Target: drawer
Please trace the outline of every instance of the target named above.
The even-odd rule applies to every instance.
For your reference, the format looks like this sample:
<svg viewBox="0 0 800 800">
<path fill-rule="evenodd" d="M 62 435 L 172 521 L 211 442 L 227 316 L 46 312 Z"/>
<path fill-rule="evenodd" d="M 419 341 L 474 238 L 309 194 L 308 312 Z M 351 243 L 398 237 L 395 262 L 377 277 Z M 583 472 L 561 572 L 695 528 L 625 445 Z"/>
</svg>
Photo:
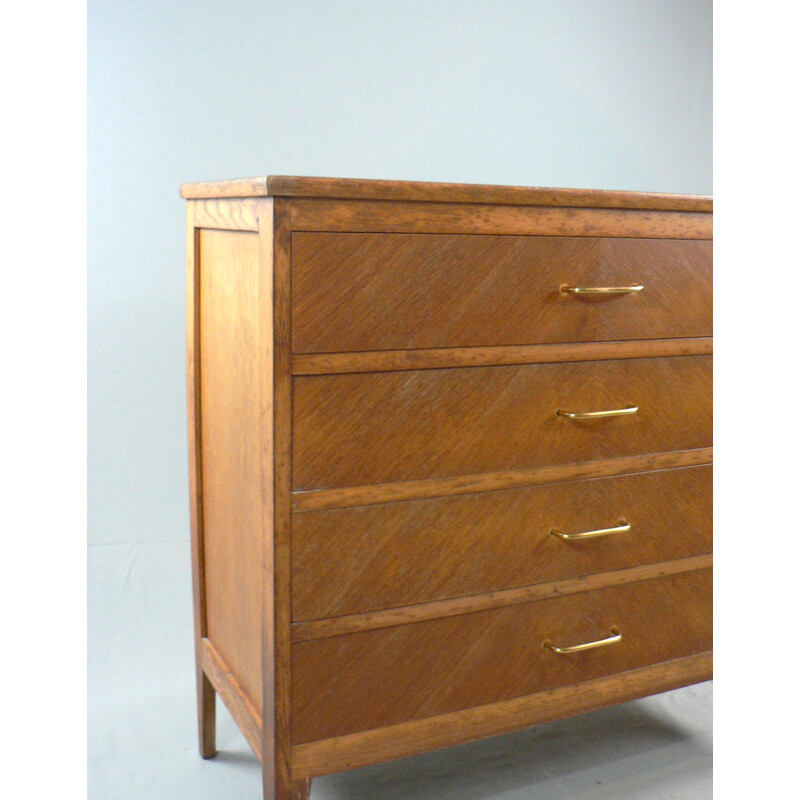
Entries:
<svg viewBox="0 0 800 800">
<path fill-rule="evenodd" d="M 294 353 L 305 353 L 534 344 L 710 336 L 712 332 L 712 242 L 705 240 L 521 236 L 302 232 L 292 235 L 292 340 Z M 621 286 L 644 285 L 641 293 L 585 297 L 562 293 L 560 286 Z"/>
<path fill-rule="evenodd" d="M 482 493 L 295 514 L 292 525 L 292 586 L 293 618 L 297 621 L 325 618 L 489 592 L 710 553 L 712 549 L 712 467 L 708 465 L 616 477 Z M 554 528 L 568 535 L 619 526 L 620 521 L 628 523 L 631 530 L 567 541 L 550 534 Z"/>
<path fill-rule="evenodd" d="M 295 490 L 339 487 L 503 471 L 635 455 L 709 447 L 712 443 L 712 356 L 677 357 L 531 365 L 295 377 L 293 393 L 293 482 Z M 556 415 L 557 411 L 582 412 L 617 409 L 632 404 L 639 408 L 636 414 L 580 421 Z"/>
<path fill-rule="evenodd" d="M 295 644 L 292 651 L 293 738 L 295 744 L 386 726 L 530 694 L 710 650 L 712 646 L 712 571 L 708 569 L 535 602 Z M 558 654 L 542 646 L 547 639 L 557 646 L 571 646 L 608 637 L 612 626 L 623 636 L 618 642 L 582 652 Z"/>
</svg>

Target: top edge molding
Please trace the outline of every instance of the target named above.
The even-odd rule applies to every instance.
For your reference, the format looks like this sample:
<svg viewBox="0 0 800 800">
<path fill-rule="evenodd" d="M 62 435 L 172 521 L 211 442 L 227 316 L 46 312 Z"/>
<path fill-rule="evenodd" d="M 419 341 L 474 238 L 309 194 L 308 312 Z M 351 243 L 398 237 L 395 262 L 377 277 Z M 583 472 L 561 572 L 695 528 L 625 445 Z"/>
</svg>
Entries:
<svg viewBox="0 0 800 800">
<path fill-rule="evenodd" d="M 356 200 L 372 200 L 575 207 L 703 212 L 713 212 L 713 198 L 705 196 L 619 191 L 445 183 L 287 176 L 259 177 L 183 184 L 179 192 L 184 199 L 211 199 L 265 197 L 287 197 Z"/>
</svg>

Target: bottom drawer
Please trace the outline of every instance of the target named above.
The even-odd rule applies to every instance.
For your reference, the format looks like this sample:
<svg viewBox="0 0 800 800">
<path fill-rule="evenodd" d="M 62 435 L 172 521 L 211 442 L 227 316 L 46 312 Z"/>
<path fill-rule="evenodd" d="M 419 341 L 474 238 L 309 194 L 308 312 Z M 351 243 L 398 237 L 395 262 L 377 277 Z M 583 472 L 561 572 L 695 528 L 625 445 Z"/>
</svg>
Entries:
<svg viewBox="0 0 800 800">
<path fill-rule="evenodd" d="M 619 586 L 613 586 L 569 596 L 294 644 L 292 654 L 293 745 L 414 720 L 572 684 L 712 649 L 712 570 L 706 569 Z M 608 638 L 613 627 L 622 635 L 619 641 L 584 651 L 559 654 L 543 646 L 545 640 L 562 647 Z"/>
</svg>

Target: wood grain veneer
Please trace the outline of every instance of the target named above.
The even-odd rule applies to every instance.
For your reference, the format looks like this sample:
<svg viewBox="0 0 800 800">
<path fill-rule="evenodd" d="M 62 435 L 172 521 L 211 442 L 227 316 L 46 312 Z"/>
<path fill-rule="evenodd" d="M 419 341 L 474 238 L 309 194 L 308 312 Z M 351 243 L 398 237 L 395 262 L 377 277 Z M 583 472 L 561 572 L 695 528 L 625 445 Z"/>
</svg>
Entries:
<svg viewBox="0 0 800 800">
<path fill-rule="evenodd" d="M 207 634 L 257 709 L 261 709 L 261 598 L 260 539 L 256 533 L 260 526 L 260 485 L 249 477 L 259 471 L 260 459 L 258 440 L 251 433 L 259 424 L 258 291 L 258 238 L 257 234 L 201 229 L 199 240 L 200 385 L 200 436 L 203 471 L 203 522 Z"/>
<path fill-rule="evenodd" d="M 265 800 L 308 800 L 311 777 L 490 735 L 711 678 L 711 199 L 676 195 L 273 176 L 187 185 L 187 368 L 191 530 L 199 744 L 204 758 L 215 755 L 215 697 L 219 694 L 262 763 Z M 644 283 L 644 293 L 587 301 L 557 293 L 559 283 Z M 565 657 L 541 648 L 545 635 L 563 645 L 603 636 L 614 624 L 624 635 L 619 643 Z M 555 525 L 570 533 L 613 524 L 625 518 L 632 530 L 606 538 L 564 542 L 549 534 Z M 580 422 L 557 417 L 556 410 L 591 411 L 638 404 L 638 415 Z"/>
<path fill-rule="evenodd" d="M 351 507 L 363 505 L 496 490 L 586 478 L 607 477 L 637 472 L 707 464 L 712 462 L 712 447 L 681 451 L 606 459 L 570 464 L 442 478 L 435 478 L 384 484 L 293 492 L 293 508 L 295 512 Z"/>
<path fill-rule="evenodd" d="M 690 357 L 380 373 L 296 377 L 294 383 L 293 488 L 299 490 L 340 487 L 519 469 L 651 453 L 708 447 L 712 445 L 711 357 Z M 618 409 L 631 404 L 640 407 L 636 415 L 578 422 L 557 416 L 558 409 L 580 412 Z"/>
<path fill-rule="evenodd" d="M 365 232 L 565 236 L 685 239 L 712 239 L 711 214 L 638 210 L 625 211 L 617 209 L 541 207 L 505 205 L 470 205 L 459 203 L 425 203 L 362 201 L 336 201 L 320 199 L 300 199 L 292 202 L 292 226 L 295 231 Z"/>
<path fill-rule="evenodd" d="M 526 695 L 709 650 L 711 646 L 711 616 L 712 590 L 710 570 L 699 571 L 503 608 L 294 644 L 293 649 L 293 744 L 346 735 Z M 541 647 L 545 638 L 563 646 L 606 638 L 614 625 L 624 637 L 616 644 L 580 653 L 558 655 Z"/>
<path fill-rule="evenodd" d="M 293 235 L 293 351 L 302 353 L 494 346 L 563 342 L 593 342 L 671 337 L 702 337 L 711 335 L 711 242 L 701 241 L 579 237 L 332 233 L 297 233 Z M 560 286 L 622 286 L 645 285 L 645 291 L 633 294 L 584 297 L 562 293 Z"/>
<path fill-rule="evenodd" d="M 706 652 L 548 691 L 387 727 L 295 746 L 291 749 L 293 761 L 299 773 L 313 776 L 350 769 L 425 752 L 587 712 L 710 679 L 712 675 L 712 653 Z"/>
<path fill-rule="evenodd" d="M 711 466 L 690 468 L 492 492 L 297 514 L 293 520 L 292 596 L 294 621 L 324 618 L 502 590 L 547 581 L 582 576 L 711 552 Z M 550 534 L 553 528 L 571 533 L 615 526 L 623 519 L 632 526 L 629 532 L 567 542 Z"/>
<path fill-rule="evenodd" d="M 621 585 L 713 566 L 713 555 L 705 554 L 627 568 L 614 571 L 580 576 L 480 594 L 462 596 L 452 599 L 427 602 L 375 611 L 296 622 L 292 626 L 292 641 L 300 642 L 389 627 L 425 620 L 437 619 L 582 592 L 614 585 Z"/>
</svg>

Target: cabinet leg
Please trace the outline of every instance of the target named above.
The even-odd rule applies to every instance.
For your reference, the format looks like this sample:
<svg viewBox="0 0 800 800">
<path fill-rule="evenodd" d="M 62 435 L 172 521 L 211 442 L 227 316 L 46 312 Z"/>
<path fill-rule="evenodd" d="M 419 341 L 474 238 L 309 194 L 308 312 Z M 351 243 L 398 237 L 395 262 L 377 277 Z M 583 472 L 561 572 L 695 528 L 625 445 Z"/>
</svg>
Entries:
<svg viewBox="0 0 800 800">
<path fill-rule="evenodd" d="M 216 756 L 216 693 L 212 685 L 200 667 L 197 677 L 198 715 L 199 749 L 203 758 L 208 759 Z"/>
<path fill-rule="evenodd" d="M 311 785 L 311 778 L 297 779 L 293 780 L 290 785 L 279 785 L 265 775 L 263 791 L 263 796 L 264 800 L 309 800 Z"/>
<path fill-rule="evenodd" d="M 311 787 L 311 777 L 293 782 L 292 791 L 292 800 L 309 800 L 309 798 Z"/>
</svg>

